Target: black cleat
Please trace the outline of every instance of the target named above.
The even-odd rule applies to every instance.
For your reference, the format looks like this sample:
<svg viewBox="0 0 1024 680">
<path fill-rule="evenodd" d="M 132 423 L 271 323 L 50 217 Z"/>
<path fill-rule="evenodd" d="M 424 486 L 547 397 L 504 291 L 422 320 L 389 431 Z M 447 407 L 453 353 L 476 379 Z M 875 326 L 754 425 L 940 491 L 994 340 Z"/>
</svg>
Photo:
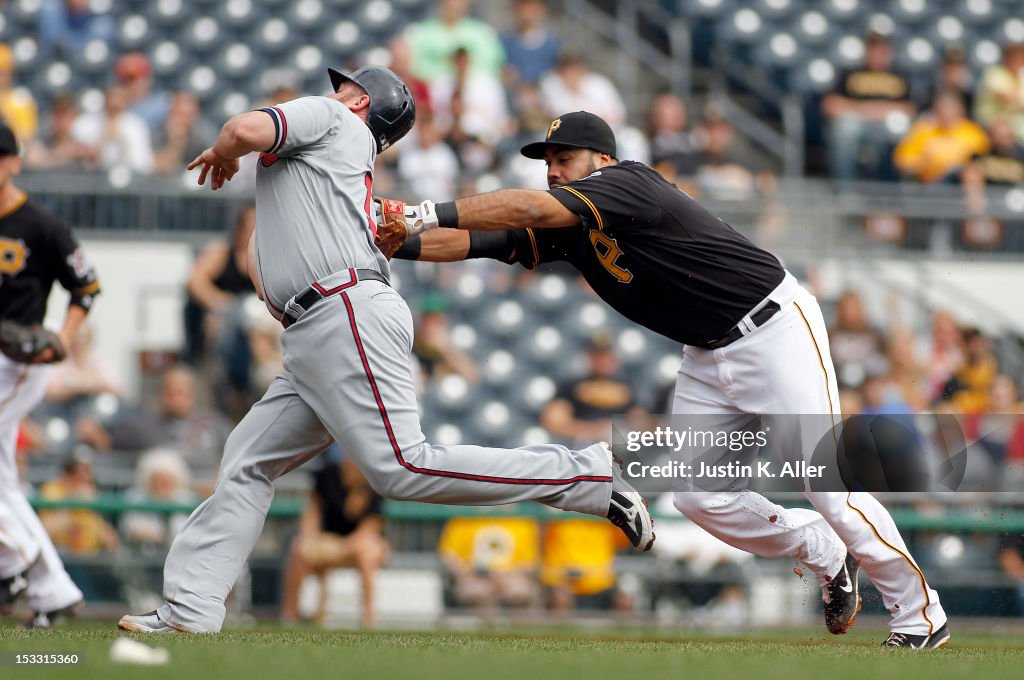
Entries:
<svg viewBox="0 0 1024 680">
<path fill-rule="evenodd" d="M 49 629 L 69 618 L 75 617 L 84 604 L 83 599 L 61 609 L 45 612 L 39 611 L 35 611 L 32 617 L 19 626 L 24 629 Z"/>
<path fill-rule="evenodd" d="M 24 571 L 4 579 L 0 579 L 0 613 L 8 611 L 27 590 L 29 584 L 28 579 L 28 568 Z"/>
<path fill-rule="evenodd" d="M 852 628 L 862 605 L 859 593 L 859 565 L 855 558 L 848 552 L 841 570 L 822 587 L 822 595 L 824 603 L 825 622 L 829 632 L 835 635 L 845 634 Z"/>
<path fill-rule="evenodd" d="M 894 632 L 890 633 L 889 637 L 882 643 L 882 647 L 891 648 L 924 649 L 939 648 L 943 646 L 950 640 L 951 636 L 948 627 L 948 622 L 930 635 L 915 635 L 904 633 Z"/>
<path fill-rule="evenodd" d="M 613 480 L 610 506 L 606 517 L 626 535 L 635 549 L 644 553 L 650 550 L 654 542 L 653 520 L 647 507 L 647 503 L 636 489 L 632 487 L 622 474 L 620 462 L 614 458 L 610 448 L 605 442 L 600 443 L 605 449 L 612 461 Z"/>
</svg>

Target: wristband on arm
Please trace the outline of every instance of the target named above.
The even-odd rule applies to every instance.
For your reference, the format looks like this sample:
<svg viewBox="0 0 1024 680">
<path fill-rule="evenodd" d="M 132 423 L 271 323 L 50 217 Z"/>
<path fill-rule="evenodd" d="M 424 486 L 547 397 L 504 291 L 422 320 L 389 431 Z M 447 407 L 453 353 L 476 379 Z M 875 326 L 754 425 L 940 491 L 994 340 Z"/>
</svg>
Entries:
<svg viewBox="0 0 1024 680">
<path fill-rule="evenodd" d="M 435 204 L 434 209 L 439 227 L 458 228 L 459 223 L 458 212 L 454 201 Z"/>
</svg>

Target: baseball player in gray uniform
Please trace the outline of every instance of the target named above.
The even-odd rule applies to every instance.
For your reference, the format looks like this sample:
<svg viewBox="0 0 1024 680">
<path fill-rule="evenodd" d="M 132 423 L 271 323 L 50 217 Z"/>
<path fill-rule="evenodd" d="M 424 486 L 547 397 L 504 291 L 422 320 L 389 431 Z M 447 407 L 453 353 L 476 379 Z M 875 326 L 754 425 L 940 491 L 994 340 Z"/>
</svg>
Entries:
<svg viewBox="0 0 1024 680">
<path fill-rule="evenodd" d="M 416 111 L 408 88 L 391 70 L 368 66 L 348 75 L 329 69 L 335 94 L 302 98 L 237 116 L 225 123 L 216 142 L 188 166 L 201 168 L 199 183 L 218 190 L 238 171 L 238 157 L 260 150 L 256 189 L 257 220 L 250 272 L 269 310 L 287 328 L 282 337 L 284 371 L 235 429 L 227 441 L 214 494 L 197 508 L 176 538 L 165 561 L 164 605 L 151 613 L 121 617 L 119 628 L 143 632 L 219 632 L 225 616 L 224 602 L 261 531 L 273 494 L 273 480 L 315 456 L 335 440 L 352 456 L 376 491 L 387 498 L 455 504 L 488 505 L 527 501 L 609 518 L 639 550 L 649 550 L 654 540 L 651 518 L 639 494 L 626 482 L 604 443 L 576 451 L 554 444 L 506 450 L 473 446 L 438 446 L 427 443 L 421 430 L 410 365 L 413 333 L 410 311 L 401 296 L 388 284 L 389 263 L 373 242 L 376 229 L 371 194 L 375 155 L 403 137 L 413 125 Z"/>
</svg>

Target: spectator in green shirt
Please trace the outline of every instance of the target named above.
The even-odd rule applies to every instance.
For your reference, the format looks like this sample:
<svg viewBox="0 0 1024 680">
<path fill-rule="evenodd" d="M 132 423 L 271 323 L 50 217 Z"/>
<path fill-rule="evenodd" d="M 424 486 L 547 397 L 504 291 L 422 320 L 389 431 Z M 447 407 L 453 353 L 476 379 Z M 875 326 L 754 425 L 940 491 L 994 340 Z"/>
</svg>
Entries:
<svg viewBox="0 0 1024 680">
<path fill-rule="evenodd" d="M 468 51 L 472 69 L 499 79 L 505 59 L 503 48 L 498 36 L 492 28 L 482 21 L 468 16 L 472 0 L 439 0 L 436 13 L 438 17 L 415 24 L 409 28 L 408 38 L 412 51 L 412 74 L 430 83 L 444 76 L 453 74 L 452 55 L 460 46 Z"/>
</svg>

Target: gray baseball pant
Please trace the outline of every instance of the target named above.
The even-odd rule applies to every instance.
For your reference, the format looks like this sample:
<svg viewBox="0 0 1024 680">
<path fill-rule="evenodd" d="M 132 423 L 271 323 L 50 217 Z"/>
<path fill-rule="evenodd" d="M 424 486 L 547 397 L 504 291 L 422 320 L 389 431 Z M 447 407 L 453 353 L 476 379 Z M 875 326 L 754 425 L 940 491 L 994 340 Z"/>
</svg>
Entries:
<svg viewBox="0 0 1024 680">
<path fill-rule="evenodd" d="M 198 632 L 219 632 L 226 616 L 224 602 L 260 535 L 274 492 L 273 481 L 321 452 L 335 439 L 355 461 L 376 491 L 387 498 L 464 505 L 494 505 L 533 500 L 556 508 L 603 516 L 608 512 L 611 490 L 611 459 L 599 444 L 577 451 L 555 444 L 502 449 L 468 445 L 438 446 L 427 443 L 422 432 L 410 366 L 413 335 L 412 317 L 404 300 L 390 287 L 377 281 L 361 281 L 312 306 L 282 336 L 285 370 L 234 430 L 227 441 L 215 490 L 192 514 L 171 546 L 164 569 L 164 593 L 167 603 L 158 610 L 160 618 L 181 629 Z"/>
</svg>

